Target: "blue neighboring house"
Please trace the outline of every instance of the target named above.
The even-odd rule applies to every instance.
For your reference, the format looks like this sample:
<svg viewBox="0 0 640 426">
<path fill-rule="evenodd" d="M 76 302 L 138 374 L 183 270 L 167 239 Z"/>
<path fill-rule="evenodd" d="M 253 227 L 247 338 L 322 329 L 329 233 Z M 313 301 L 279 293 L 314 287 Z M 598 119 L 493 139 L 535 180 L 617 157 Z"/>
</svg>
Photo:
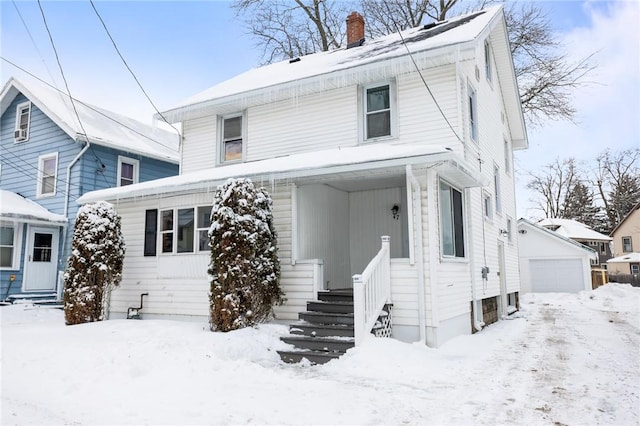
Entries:
<svg viewBox="0 0 640 426">
<path fill-rule="evenodd" d="M 62 293 L 62 276 L 70 251 L 74 222 L 78 207 L 76 200 L 89 191 L 132 184 L 175 175 L 179 173 L 179 135 L 102 109 L 76 100 L 72 103 L 68 96 L 54 89 L 32 81 L 12 78 L 4 85 L 0 97 L 0 299 L 28 297 L 39 297 L 59 300 Z"/>
</svg>

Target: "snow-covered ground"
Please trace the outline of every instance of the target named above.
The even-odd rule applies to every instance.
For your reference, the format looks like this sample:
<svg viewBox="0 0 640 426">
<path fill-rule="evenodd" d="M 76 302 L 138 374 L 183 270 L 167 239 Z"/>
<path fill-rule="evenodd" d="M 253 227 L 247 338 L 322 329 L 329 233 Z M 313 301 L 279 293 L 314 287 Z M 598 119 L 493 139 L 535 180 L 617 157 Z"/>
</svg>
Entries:
<svg viewBox="0 0 640 426">
<path fill-rule="evenodd" d="M 301 425 L 324 424 L 473 424 L 638 425 L 640 421 L 640 288 L 610 283 L 596 291 L 574 294 L 534 294 L 521 297 L 522 310 L 511 320 L 502 321 L 475 335 L 456 338 L 438 349 L 386 339 L 372 338 L 340 359 L 320 367 L 282 364 L 275 350 L 287 346 L 277 338 L 286 332 L 285 326 L 272 324 L 223 334 L 209 332 L 207 323 L 148 320 L 118 320 L 64 327 L 62 311 L 23 305 L 0 307 L 2 355 L 1 364 L 2 391 L 1 420 L 2 425 L 55 424 L 85 425 L 290 424 Z"/>
</svg>

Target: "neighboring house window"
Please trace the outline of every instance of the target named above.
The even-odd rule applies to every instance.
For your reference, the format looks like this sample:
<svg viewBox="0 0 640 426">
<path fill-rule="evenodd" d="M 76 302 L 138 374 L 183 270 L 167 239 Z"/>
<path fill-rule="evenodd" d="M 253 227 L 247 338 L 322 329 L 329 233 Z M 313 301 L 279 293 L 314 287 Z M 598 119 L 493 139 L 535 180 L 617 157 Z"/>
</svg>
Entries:
<svg viewBox="0 0 640 426">
<path fill-rule="evenodd" d="M 634 252 L 633 251 L 632 244 L 632 240 L 630 236 L 625 236 L 627 237 L 622 237 L 622 248 L 624 253 Z"/>
<path fill-rule="evenodd" d="M 13 224 L 9 223 L 0 223 L 0 270 L 15 270 L 19 269 L 18 262 L 19 264 L 20 250 L 17 245 L 19 244 L 20 238 L 18 234 L 19 228 Z"/>
<path fill-rule="evenodd" d="M 37 195 L 39 197 L 50 196 L 55 195 L 56 189 L 57 168 L 58 162 L 58 153 L 51 154 L 46 154 L 39 157 L 38 168 Z"/>
<path fill-rule="evenodd" d="M 630 265 L 631 269 L 631 273 L 634 274 L 640 274 L 640 264 L 632 264 Z"/>
<path fill-rule="evenodd" d="M 468 88 L 468 98 L 469 118 L 470 136 L 472 141 L 478 143 L 478 134 L 477 125 L 478 127 L 477 118 L 477 108 L 476 91 L 469 83 Z"/>
<path fill-rule="evenodd" d="M 486 79 L 490 82 L 492 82 L 492 75 L 491 54 L 491 49 L 490 45 L 488 41 L 485 41 L 484 45 L 484 49 L 485 69 Z"/>
<path fill-rule="evenodd" d="M 20 142 L 28 140 L 29 136 L 30 120 L 31 103 L 29 102 L 18 104 L 16 112 L 16 122 L 15 129 L 14 138 L 16 142 Z"/>
<path fill-rule="evenodd" d="M 599 263 L 599 258 L 595 258 L 597 259 L 591 259 L 590 263 L 592 264 L 590 265 L 598 265 Z"/>
<path fill-rule="evenodd" d="M 510 174 L 511 170 L 512 154 L 509 142 L 507 139 L 504 139 L 504 154 L 505 172 L 508 176 Z"/>
<path fill-rule="evenodd" d="M 121 156 L 118 156 L 118 167 L 117 186 L 125 186 L 140 182 L 139 181 L 139 162 L 138 160 L 125 157 Z"/>
<path fill-rule="evenodd" d="M 158 223 L 157 225 L 158 217 L 158 210 L 156 209 L 145 210 L 145 228 L 144 245 L 144 249 L 143 256 L 156 256 L 156 247 L 157 235 Z"/>
<path fill-rule="evenodd" d="M 483 193 L 483 208 L 485 219 L 490 220 L 493 218 L 493 214 L 492 201 L 491 196 L 487 193 Z"/>
<path fill-rule="evenodd" d="M 209 244 L 208 231 L 210 224 L 210 217 L 212 206 L 201 206 L 203 207 L 165 210 L 161 211 L 160 229 L 162 253 L 192 253 L 198 251 L 205 251 L 209 249 Z"/>
<path fill-rule="evenodd" d="M 243 115 L 237 115 L 230 117 L 224 117 L 220 120 L 222 129 L 221 132 L 221 162 L 230 162 L 241 161 L 243 157 Z"/>
<path fill-rule="evenodd" d="M 606 243 L 602 242 L 600 244 L 600 253 L 604 254 L 606 253 L 606 249 L 605 244 Z"/>
<path fill-rule="evenodd" d="M 395 103 L 394 86 L 391 82 L 383 85 L 368 86 L 364 88 L 364 140 L 370 140 L 383 137 L 388 137 L 394 135 L 395 125 Z"/>
<path fill-rule="evenodd" d="M 501 193 L 500 171 L 498 167 L 494 165 L 494 179 L 495 201 L 495 207 L 496 213 L 500 214 L 502 212 Z"/>
<path fill-rule="evenodd" d="M 463 205 L 461 192 L 443 181 L 440 181 L 439 196 L 440 221 L 441 233 L 441 241 L 442 255 L 444 256 L 461 258 L 465 256 L 464 249 Z"/>
</svg>

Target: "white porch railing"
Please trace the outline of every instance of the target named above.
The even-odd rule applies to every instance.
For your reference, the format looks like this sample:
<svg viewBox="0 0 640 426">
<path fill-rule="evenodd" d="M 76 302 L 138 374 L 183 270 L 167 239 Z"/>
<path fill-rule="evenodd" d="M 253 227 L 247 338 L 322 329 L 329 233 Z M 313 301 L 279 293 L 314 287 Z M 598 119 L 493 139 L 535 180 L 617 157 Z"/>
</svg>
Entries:
<svg viewBox="0 0 640 426">
<path fill-rule="evenodd" d="M 377 255 L 373 258 L 367 266 L 362 274 L 353 276 L 354 320 L 354 329 L 355 345 L 361 344 L 366 334 L 370 333 L 385 304 L 389 303 L 391 294 L 390 277 L 390 238 L 387 236 L 381 236 L 381 248 Z"/>
</svg>

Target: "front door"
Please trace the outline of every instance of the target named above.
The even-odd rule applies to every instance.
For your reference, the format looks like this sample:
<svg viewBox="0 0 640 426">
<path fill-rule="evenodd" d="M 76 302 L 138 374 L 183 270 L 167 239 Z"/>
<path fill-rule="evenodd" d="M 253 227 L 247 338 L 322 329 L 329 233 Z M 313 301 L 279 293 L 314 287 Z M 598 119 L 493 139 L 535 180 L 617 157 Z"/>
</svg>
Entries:
<svg viewBox="0 0 640 426">
<path fill-rule="evenodd" d="M 57 271 L 59 230 L 55 228 L 35 227 L 29 227 L 27 245 L 27 249 L 25 255 L 25 272 L 24 291 L 56 291 Z"/>
</svg>

